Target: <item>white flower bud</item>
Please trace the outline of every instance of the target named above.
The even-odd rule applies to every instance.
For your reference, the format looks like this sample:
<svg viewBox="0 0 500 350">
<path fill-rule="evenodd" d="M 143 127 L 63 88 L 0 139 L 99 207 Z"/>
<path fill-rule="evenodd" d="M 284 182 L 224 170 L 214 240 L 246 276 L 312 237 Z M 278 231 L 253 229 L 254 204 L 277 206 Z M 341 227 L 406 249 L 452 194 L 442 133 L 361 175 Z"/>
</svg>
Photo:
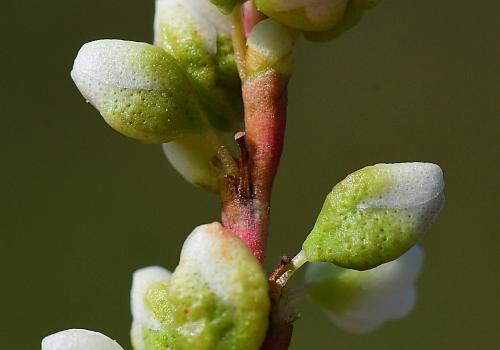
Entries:
<svg viewBox="0 0 500 350">
<path fill-rule="evenodd" d="M 145 43 L 117 40 L 100 40 L 84 44 L 76 57 L 71 75 L 82 95 L 98 110 L 109 125 L 122 134 L 147 143 L 160 143 L 174 140 L 201 130 L 201 109 L 196 92 L 184 71 L 173 57 L 162 49 Z"/>
<path fill-rule="evenodd" d="M 271 19 L 265 19 L 254 26 L 247 41 L 248 50 L 247 51 L 247 70 L 249 75 L 272 67 L 279 71 L 283 75 L 287 76 L 291 75 L 292 67 L 292 56 L 294 44 L 294 39 L 288 29 L 281 24 Z"/>
<path fill-rule="evenodd" d="M 368 269 L 397 258 L 415 244 L 423 235 L 435 220 L 444 203 L 444 185 L 443 174 L 439 166 L 431 163 L 397 163 L 393 164 L 379 164 L 358 170 L 336 185 L 327 197 L 313 229 L 303 244 L 303 249 L 309 261 L 332 262 L 340 266 L 361 270 Z"/>
<path fill-rule="evenodd" d="M 221 183 L 221 171 L 214 163 L 218 157 L 217 149 L 214 147 L 205 139 L 203 134 L 197 135 L 163 144 L 163 150 L 167 158 L 172 165 L 186 180 L 192 184 L 214 192 L 219 192 Z"/>
<path fill-rule="evenodd" d="M 100 333 L 82 329 L 71 329 L 63 331 L 47 336 L 42 340 L 41 349 L 44 350 L 123 350 L 123 348 L 115 341 Z"/>
<path fill-rule="evenodd" d="M 133 279 L 131 293 L 131 308 L 133 319 L 131 334 L 132 342 L 136 350 L 144 350 L 143 329 L 146 328 L 152 330 L 161 330 L 162 327 L 160 321 L 156 319 L 154 313 L 146 306 L 146 295 L 150 288 L 159 284 L 168 284 L 170 280 L 171 274 L 168 270 L 158 266 L 152 266 L 137 270 L 133 275 Z"/>
<path fill-rule="evenodd" d="M 371 270 L 361 271 L 346 269 L 327 263 L 313 263 L 309 265 L 306 275 L 306 280 L 310 285 L 310 294 L 314 301 L 321 305 L 335 324 L 346 331 L 359 333 L 372 331 L 386 321 L 399 319 L 410 313 L 414 306 L 417 292 L 415 285 L 423 264 L 423 251 L 419 246 L 415 246 L 397 259 L 379 266 Z"/>
<path fill-rule="evenodd" d="M 154 26 L 155 32 L 155 43 L 168 49 L 173 43 L 169 41 L 171 31 L 175 31 L 186 32 L 187 38 L 182 38 L 183 41 L 190 40 L 201 40 L 209 53 L 215 56 L 217 49 L 217 33 L 219 32 L 231 36 L 232 22 L 231 16 L 224 15 L 218 10 L 216 6 L 206 0 L 157 0 L 156 5 L 155 22 Z"/>
<path fill-rule="evenodd" d="M 288 26 L 302 30 L 309 31 L 323 31 L 333 27 L 341 20 L 344 14 L 348 0 L 255 0 L 256 4 L 259 10 L 263 12 L 268 16 Z"/>
</svg>

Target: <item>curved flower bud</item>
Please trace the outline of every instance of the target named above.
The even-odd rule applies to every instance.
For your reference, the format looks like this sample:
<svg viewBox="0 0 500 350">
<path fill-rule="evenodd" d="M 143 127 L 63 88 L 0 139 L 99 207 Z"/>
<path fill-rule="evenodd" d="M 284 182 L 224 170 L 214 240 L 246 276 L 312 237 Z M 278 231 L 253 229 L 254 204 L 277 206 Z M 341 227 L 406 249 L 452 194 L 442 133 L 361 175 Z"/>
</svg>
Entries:
<svg viewBox="0 0 500 350">
<path fill-rule="evenodd" d="M 152 288 L 147 292 L 146 302 L 161 322 L 163 328 L 161 334 L 148 333 L 150 344 L 160 344 L 160 347 L 146 347 L 147 350 L 170 348 L 180 350 L 184 349 L 221 350 L 231 349 L 258 350 L 266 334 L 270 305 L 266 278 L 261 266 L 242 241 L 228 232 L 218 222 L 197 227 L 186 240 L 183 247 L 179 265 L 173 274 L 168 288 L 161 286 Z"/>
<path fill-rule="evenodd" d="M 41 350 L 120 350 L 124 350 L 117 342 L 100 333 L 82 329 L 71 329 L 63 331 L 48 336 L 43 339 L 41 345 Z"/>
<path fill-rule="evenodd" d="M 173 57 L 160 48 L 144 43 L 116 40 L 100 40 L 85 44 L 77 55 L 71 75 L 81 93 L 93 106 L 97 108 L 107 123 L 120 133 L 146 143 L 160 143 L 175 140 L 200 129 L 200 109 L 196 94 L 188 79 Z"/>
<path fill-rule="evenodd" d="M 147 335 L 154 332 L 159 333 L 162 328 L 160 320 L 156 318 L 154 313 L 146 303 L 146 299 L 148 292 L 151 288 L 167 288 L 172 274 L 167 270 L 158 266 L 152 266 L 137 270 L 133 275 L 133 279 L 131 293 L 131 308 L 133 319 L 131 333 L 131 339 L 134 350 L 154 349 L 150 344 L 146 344 L 145 339 L 148 339 Z"/>
<path fill-rule="evenodd" d="M 361 271 L 346 269 L 327 263 L 313 263 L 309 265 L 306 274 L 306 280 L 310 286 L 309 293 L 313 300 L 323 307 L 333 322 L 339 327 L 346 331 L 359 333 L 372 331 L 386 321 L 402 318 L 411 312 L 415 304 L 417 291 L 415 285 L 423 264 L 423 251 L 419 246 L 415 246 L 396 260 L 383 264 L 371 270 Z"/>
<path fill-rule="evenodd" d="M 305 31 L 324 31 L 331 28 L 340 22 L 344 14 L 348 0 L 255 0 L 256 5 L 259 10 L 271 18 L 290 27 Z"/>
<path fill-rule="evenodd" d="M 444 183 L 442 171 L 439 166 L 429 163 L 398 163 L 394 164 L 379 164 L 358 170 L 336 185 L 327 197 L 313 229 L 303 244 L 303 249 L 308 260 L 314 262 L 332 262 L 340 266 L 361 270 L 368 269 L 397 258 L 417 242 L 435 220 L 444 203 Z"/>
<path fill-rule="evenodd" d="M 242 105 L 240 89 L 240 81 L 231 39 L 232 25 L 232 17 L 224 15 L 212 4 L 206 0 L 156 0 L 155 25 L 154 24 L 155 34 L 154 43 L 164 49 L 174 57 L 185 70 L 197 89 L 201 101 L 213 125 L 221 130 L 229 130 L 231 126 L 242 118 Z"/>
<path fill-rule="evenodd" d="M 378 0 L 348 0 L 343 16 L 333 27 L 328 30 L 319 32 L 315 31 L 305 31 L 304 34 L 305 38 L 311 41 L 322 42 L 331 40 L 339 36 L 359 23 L 364 13 L 364 11 L 372 7 L 378 3 Z"/>
<path fill-rule="evenodd" d="M 288 29 L 279 23 L 271 19 L 265 19 L 254 26 L 247 41 L 247 52 L 246 65 L 248 76 L 270 68 L 274 68 L 284 76 L 289 77 L 292 72 L 292 56 L 294 44 L 294 39 Z"/>
</svg>

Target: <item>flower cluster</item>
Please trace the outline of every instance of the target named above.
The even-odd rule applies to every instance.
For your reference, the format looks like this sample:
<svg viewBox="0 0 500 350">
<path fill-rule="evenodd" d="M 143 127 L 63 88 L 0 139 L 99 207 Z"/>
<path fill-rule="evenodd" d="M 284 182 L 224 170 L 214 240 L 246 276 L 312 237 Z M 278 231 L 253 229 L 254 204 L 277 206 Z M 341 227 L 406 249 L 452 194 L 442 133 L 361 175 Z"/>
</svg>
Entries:
<svg viewBox="0 0 500 350">
<path fill-rule="evenodd" d="M 301 35 L 310 40 L 330 40 L 356 24 L 367 9 L 374 5 L 374 0 L 255 0 L 242 6 L 238 0 L 156 0 L 154 45 L 120 40 L 100 40 L 84 44 L 75 60 L 71 76 L 84 98 L 94 106 L 110 126 L 123 135 L 142 142 L 161 144 L 168 160 L 186 180 L 194 185 L 220 194 L 223 202 L 222 221 L 196 227 L 185 241 L 178 265 L 172 272 L 157 266 L 140 269 L 133 276 L 131 296 L 132 322 L 131 337 L 134 350 L 196 349 L 201 350 L 255 350 L 273 347 L 273 337 L 281 341 L 281 348 L 287 348 L 295 315 L 289 305 L 302 296 L 308 296 L 321 307 L 338 327 L 351 332 L 369 332 L 387 321 L 403 317 L 412 310 L 416 297 L 416 281 L 423 263 L 423 249 L 417 244 L 436 219 L 444 204 L 444 183 L 442 169 L 435 164 L 418 162 L 372 165 L 356 171 L 334 186 L 328 195 L 311 231 L 304 239 L 300 252 L 291 260 L 285 258 L 268 279 L 261 265 L 264 255 L 271 189 L 282 149 L 286 106 L 286 85 L 293 72 L 292 56 L 296 38 Z M 70 329 L 46 337 L 42 342 L 42 350 L 122 350 L 117 343 L 102 334 L 81 329 Z M 293 273 L 309 261 L 304 285 L 290 291 L 286 285 Z M 275 336 L 279 330 L 289 331 L 283 336 Z"/>
</svg>

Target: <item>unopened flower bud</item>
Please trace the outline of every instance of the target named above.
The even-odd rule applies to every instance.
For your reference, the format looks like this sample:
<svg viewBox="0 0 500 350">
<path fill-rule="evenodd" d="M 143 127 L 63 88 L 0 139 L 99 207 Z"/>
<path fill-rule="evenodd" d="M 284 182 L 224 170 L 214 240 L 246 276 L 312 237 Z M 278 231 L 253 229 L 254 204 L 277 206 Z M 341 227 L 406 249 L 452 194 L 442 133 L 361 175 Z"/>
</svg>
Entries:
<svg viewBox="0 0 500 350">
<path fill-rule="evenodd" d="M 309 294 L 315 302 L 322 306 L 329 317 L 336 325 L 346 331 L 357 333 L 368 332 L 373 330 L 387 321 L 401 318 L 410 313 L 415 304 L 417 291 L 415 285 L 423 264 L 423 252 L 419 246 L 415 246 L 396 260 L 383 264 L 370 270 L 360 271 L 345 269 L 329 263 L 311 263 L 306 273 L 306 281 L 309 286 Z"/>
<path fill-rule="evenodd" d="M 46 337 L 42 341 L 41 350 L 116 350 L 123 350 L 123 348 L 115 341 L 100 333 L 82 329 L 71 329 L 59 332 Z"/>
<path fill-rule="evenodd" d="M 240 89 L 240 81 L 236 65 L 231 36 L 232 28 L 232 17 L 224 15 L 211 3 L 207 0 L 157 0 L 155 16 L 155 45 L 162 47 L 175 58 L 191 79 L 200 97 L 201 102 L 213 126 L 221 130 L 228 130 L 242 118 L 242 105 Z"/>
<path fill-rule="evenodd" d="M 331 262 L 341 266 L 361 270 L 368 269 L 397 258 L 417 242 L 432 224 L 436 218 L 444 203 L 444 183 L 442 171 L 439 166 L 429 163 L 397 163 L 395 164 L 379 164 L 358 170 L 336 185 L 327 197 L 313 229 L 303 244 L 303 249 L 309 261 L 317 261 Z"/>
<path fill-rule="evenodd" d="M 340 22 L 344 14 L 348 0 L 254 0 L 258 9 L 269 17 L 277 21 L 290 27 L 305 31 L 324 31 L 331 28 Z"/>
<path fill-rule="evenodd" d="M 163 150 L 167 158 L 172 165 L 187 181 L 196 186 L 215 192 L 220 192 L 221 182 L 223 173 L 218 155 L 218 150 L 205 139 L 204 134 L 200 134 L 163 144 Z"/>
<path fill-rule="evenodd" d="M 160 143 L 174 140 L 200 130 L 202 124 L 200 120 L 201 109 L 196 93 L 186 75 L 173 57 L 160 48 L 144 43 L 116 40 L 100 40 L 85 44 L 80 50 L 76 58 L 71 75 L 82 95 L 98 110 L 109 125 L 122 134 L 146 143 Z"/>
<path fill-rule="evenodd" d="M 294 44 L 294 39 L 289 29 L 277 22 L 271 19 L 265 19 L 255 25 L 247 41 L 247 57 L 246 62 L 247 74 L 250 76 L 261 71 L 265 71 L 269 68 L 273 68 L 286 77 L 290 76 L 292 72 L 292 56 Z"/>
<path fill-rule="evenodd" d="M 331 40 L 339 36 L 353 27 L 357 25 L 363 16 L 365 11 L 366 10 L 374 6 L 379 0 L 348 0 L 343 16 L 334 26 L 327 30 L 318 32 L 316 31 L 305 31 L 304 34 L 305 38 L 311 41 L 318 42 L 323 42 Z"/>
<path fill-rule="evenodd" d="M 224 350 L 236 349 L 247 350 L 258 350 L 266 334 L 270 306 L 267 281 L 263 270 L 259 263 L 242 241 L 228 232 L 218 222 L 197 227 L 186 240 L 183 247 L 179 264 L 168 283 L 154 285 L 147 291 L 144 303 L 153 312 L 155 319 L 160 321 L 161 329 L 143 328 L 143 343 L 145 347 L 137 350 L 175 349 L 180 350 L 187 349 Z"/>
<path fill-rule="evenodd" d="M 158 266 L 152 266 L 138 270 L 134 273 L 131 292 L 131 309 L 133 319 L 131 333 L 131 340 L 134 350 L 152 350 L 150 345 L 146 342 L 155 338 L 155 334 L 159 340 L 163 338 L 162 333 L 162 324 L 153 311 L 147 303 L 148 292 L 152 289 L 168 289 L 169 282 L 172 274 L 167 270 Z"/>
</svg>

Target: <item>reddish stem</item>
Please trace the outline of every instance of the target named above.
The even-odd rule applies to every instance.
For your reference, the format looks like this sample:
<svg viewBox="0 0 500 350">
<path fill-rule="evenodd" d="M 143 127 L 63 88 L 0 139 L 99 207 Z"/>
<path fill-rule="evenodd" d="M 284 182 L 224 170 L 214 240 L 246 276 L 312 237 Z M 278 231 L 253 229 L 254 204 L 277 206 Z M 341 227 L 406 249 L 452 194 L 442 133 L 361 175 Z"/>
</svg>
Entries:
<svg viewBox="0 0 500 350">
<path fill-rule="evenodd" d="M 270 70 L 265 73 L 259 74 L 249 78 L 243 82 L 243 98 L 245 106 L 245 125 L 246 131 L 244 136 L 245 142 L 240 142 L 240 180 L 227 178 L 226 185 L 226 190 L 223 197 L 222 222 L 224 226 L 243 240 L 261 263 L 264 261 L 268 227 L 272 186 L 278 167 L 283 146 L 286 118 L 287 95 L 286 90 L 286 80 L 275 71 Z M 242 149 L 248 152 L 248 159 L 242 160 Z M 242 181 L 249 184 L 244 186 L 239 186 Z"/>
<path fill-rule="evenodd" d="M 260 350 L 284 350 L 288 349 L 291 341 L 293 330 L 293 323 L 283 323 L 285 324 L 275 325 L 276 326 L 271 325 L 268 330 L 264 343 L 262 345 Z"/>
<path fill-rule="evenodd" d="M 227 176 L 223 193 L 222 222 L 225 227 L 244 241 L 258 260 L 263 264 L 267 240 L 272 188 L 283 148 L 286 120 L 287 98 L 287 79 L 272 68 L 246 78 L 242 83 L 242 90 L 245 114 L 245 132 L 235 135 L 240 151 L 239 178 Z M 266 350 L 285 350 L 289 347 L 293 329 L 293 321 L 288 317 L 282 318 L 281 315 L 288 315 L 285 304 L 281 302 L 287 299 L 282 297 L 282 288 L 276 283 L 279 273 L 275 272 L 269 279 L 270 296 L 272 307 L 269 328 L 261 349 Z M 243 7 L 244 36 L 247 37 L 256 23 L 266 17 L 258 11 L 253 3 L 249 1 Z M 282 260 L 281 267 L 286 268 L 286 261 Z"/>
<path fill-rule="evenodd" d="M 264 73 L 256 75 L 246 80 L 243 84 L 243 98 L 245 106 L 245 116 L 246 140 L 250 156 L 251 168 L 251 176 L 255 198 L 262 204 L 269 204 L 273 182 L 277 171 L 283 147 L 286 122 L 287 97 L 286 80 L 276 71 L 270 69 Z"/>
</svg>

